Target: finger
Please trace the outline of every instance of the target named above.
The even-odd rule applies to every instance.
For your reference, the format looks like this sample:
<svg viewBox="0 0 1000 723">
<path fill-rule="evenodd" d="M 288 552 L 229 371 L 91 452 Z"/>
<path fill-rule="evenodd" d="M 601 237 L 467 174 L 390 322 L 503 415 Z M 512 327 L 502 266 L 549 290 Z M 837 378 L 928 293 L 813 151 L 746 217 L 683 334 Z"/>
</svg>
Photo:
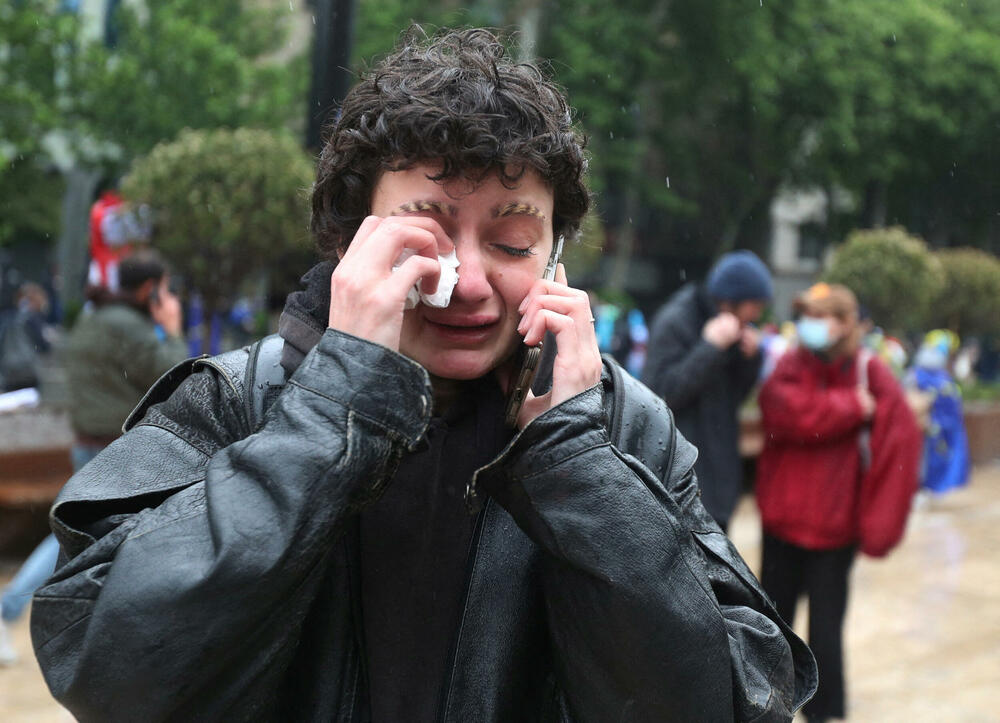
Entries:
<svg viewBox="0 0 1000 723">
<path fill-rule="evenodd" d="M 393 295 L 399 294 L 404 299 L 410 288 L 419 282 L 424 293 L 435 293 L 440 276 L 441 265 L 436 256 L 432 259 L 421 256 L 411 256 L 399 266 L 387 283 Z"/>
<path fill-rule="evenodd" d="M 541 309 L 537 314 L 535 323 L 525 338 L 525 342 L 532 345 L 537 344 L 548 330 L 554 334 L 558 350 L 553 371 L 552 404 L 557 404 L 594 385 L 600 380 L 602 362 L 595 341 L 591 343 L 582 342 L 578 323 L 570 316 L 559 314 L 547 309 Z"/>
<path fill-rule="evenodd" d="M 430 218 L 413 216 L 415 217 L 391 217 L 383 221 L 369 243 L 373 247 L 370 262 L 380 268 L 393 265 L 404 248 L 412 249 L 417 255 L 436 260 L 439 253 L 443 255 L 449 253 L 454 248 L 454 244 L 437 221 Z"/>
<path fill-rule="evenodd" d="M 561 262 L 557 264 L 555 275 L 555 280 L 556 282 L 565 286 L 568 286 L 568 282 L 565 270 L 565 265 Z"/>
<path fill-rule="evenodd" d="M 342 262 L 354 256 L 360 254 L 366 242 L 380 225 L 384 219 L 381 217 L 370 215 L 363 220 L 346 250 L 342 253 L 337 252 Z"/>
<path fill-rule="evenodd" d="M 548 281 L 544 279 L 540 279 L 534 283 L 517 308 L 518 314 L 524 314 L 534 299 L 540 296 L 562 296 L 575 299 L 579 299 L 581 304 L 585 304 L 587 309 L 590 310 L 590 298 L 585 291 L 561 284 L 557 281 Z M 594 314 L 588 312 L 588 318 Z"/>
<path fill-rule="evenodd" d="M 589 322 L 581 323 L 569 315 L 560 313 L 549 309 L 540 309 L 526 328 L 524 336 L 524 343 L 529 346 L 535 346 L 543 340 L 546 331 L 552 332 L 556 336 L 560 355 L 567 358 L 591 353 L 598 354 L 595 337 L 592 342 L 593 331 L 586 328 L 592 326 Z"/>
<path fill-rule="evenodd" d="M 518 329 L 520 333 L 531 326 L 538 311 L 544 308 L 562 314 L 571 316 L 578 321 L 590 323 L 591 316 L 589 304 L 584 300 L 577 297 L 547 295 L 536 296 L 530 299 Z"/>
</svg>

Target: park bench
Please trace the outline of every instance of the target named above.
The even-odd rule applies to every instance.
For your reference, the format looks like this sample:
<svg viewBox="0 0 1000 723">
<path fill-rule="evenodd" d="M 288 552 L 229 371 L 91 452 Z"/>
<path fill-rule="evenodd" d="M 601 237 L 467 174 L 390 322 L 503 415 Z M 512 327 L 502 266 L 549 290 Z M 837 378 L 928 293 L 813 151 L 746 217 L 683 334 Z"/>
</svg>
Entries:
<svg viewBox="0 0 1000 723">
<path fill-rule="evenodd" d="M 9 557 L 18 556 L 32 549 L 48 530 L 47 516 L 48 510 L 59 491 L 72 474 L 71 450 L 72 434 L 66 412 L 60 409 L 41 407 L 0 414 L 0 556 Z"/>
</svg>

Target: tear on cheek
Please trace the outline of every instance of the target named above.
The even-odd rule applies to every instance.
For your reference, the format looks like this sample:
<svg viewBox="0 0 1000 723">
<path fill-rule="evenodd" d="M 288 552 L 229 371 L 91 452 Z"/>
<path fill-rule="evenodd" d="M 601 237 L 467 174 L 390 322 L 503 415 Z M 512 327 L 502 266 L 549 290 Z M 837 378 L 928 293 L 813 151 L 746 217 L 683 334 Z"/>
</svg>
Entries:
<svg viewBox="0 0 1000 723">
<path fill-rule="evenodd" d="M 457 270 L 459 263 L 456 252 L 454 248 L 448 255 L 437 255 L 441 268 L 437 291 L 432 294 L 423 293 L 420 289 L 420 281 L 408 291 L 405 303 L 405 309 L 411 309 L 421 302 L 428 306 L 439 308 L 444 308 L 448 306 L 453 292 L 459 278 Z M 393 271 L 397 270 L 400 265 L 415 253 L 412 249 L 404 249 L 393 266 Z"/>
</svg>

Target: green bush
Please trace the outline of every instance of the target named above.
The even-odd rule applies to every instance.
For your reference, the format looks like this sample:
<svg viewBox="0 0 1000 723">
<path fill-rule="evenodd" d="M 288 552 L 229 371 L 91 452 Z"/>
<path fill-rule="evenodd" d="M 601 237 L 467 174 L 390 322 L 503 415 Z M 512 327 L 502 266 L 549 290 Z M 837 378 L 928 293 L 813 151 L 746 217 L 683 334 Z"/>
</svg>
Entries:
<svg viewBox="0 0 1000 723">
<path fill-rule="evenodd" d="M 124 195 L 135 203 L 148 203 L 155 213 L 155 245 L 185 278 L 204 295 L 207 307 L 214 310 L 221 299 L 235 295 L 244 281 L 267 269 L 293 251 L 309 246 L 307 192 L 313 178 L 313 162 L 290 135 L 261 130 L 248 129 L 182 131 L 174 141 L 157 145 L 148 155 L 135 161 L 123 184 Z"/>
<path fill-rule="evenodd" d="M 935 255 L 943 270 L 944 282 L 942 291 L 929 311 L 927 327 L 947 327 L 960 335 L 979 334 L 1000 334 L 1000 259 L 989 253 L 975 248 L 956 248 L 937 251 Z"/>
<path fill-rule="evenodd" d="M 944 285 L 944 274 L 938 261 L 921 239 L 910 235 L 901 226 L 891 228 L 854 231 L 835 251 L 830 266 L 824 275 L 824 280 L 845 285 L 853 290 L 863 305 L 867 307 L 875 323 L 892 332 L 921 331 L 926 327 L 926 313 L 938 298 Z"/>
</svg>

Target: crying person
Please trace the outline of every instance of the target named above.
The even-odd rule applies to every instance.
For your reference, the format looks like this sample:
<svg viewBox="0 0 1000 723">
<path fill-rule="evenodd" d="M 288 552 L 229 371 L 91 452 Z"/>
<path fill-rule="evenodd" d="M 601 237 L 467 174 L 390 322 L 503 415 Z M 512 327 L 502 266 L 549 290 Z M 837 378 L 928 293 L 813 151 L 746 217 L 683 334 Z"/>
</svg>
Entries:
<svg viewBox="0 0 1000 723">
<path fill-rule="evenodd" d="M 32 625 L 37 656 L 53 694 L 80 720 L 593 721 L 789 720 L 816 686 L 810 653 L 780 619 L 742 559 L 701 506 L 692 467 L 697 452 L 674 430 L 669 412 L 653 394 L 599 354 L 587 293 L 571 286 L 564 269 L 542 279 L 556 238 L 574 239 L 588 207 L 583 143 L 565 96 L 540 68 L 513 60 L 503 38 L 479 28 L 424 35 L 412 31 L 350 91 L 322 149 L 312 198 L 314 235 L 327 260 L 306 273 L 303 289 L 290 296 L 275 336 L 236 352 L 183 364 L 158 382 L 128 420 L 126 433 L 68 483 L 51 512 L 62 565 L 35 597 Z M 528 395 L 513 429 L 504 424 L 504 403 L 521 365 L 519 350 L 538 345 L 547 332 L 556 340 L 548 387 Z M 424 302 L 406 303 L 416 286 Z"/>
</svg>

